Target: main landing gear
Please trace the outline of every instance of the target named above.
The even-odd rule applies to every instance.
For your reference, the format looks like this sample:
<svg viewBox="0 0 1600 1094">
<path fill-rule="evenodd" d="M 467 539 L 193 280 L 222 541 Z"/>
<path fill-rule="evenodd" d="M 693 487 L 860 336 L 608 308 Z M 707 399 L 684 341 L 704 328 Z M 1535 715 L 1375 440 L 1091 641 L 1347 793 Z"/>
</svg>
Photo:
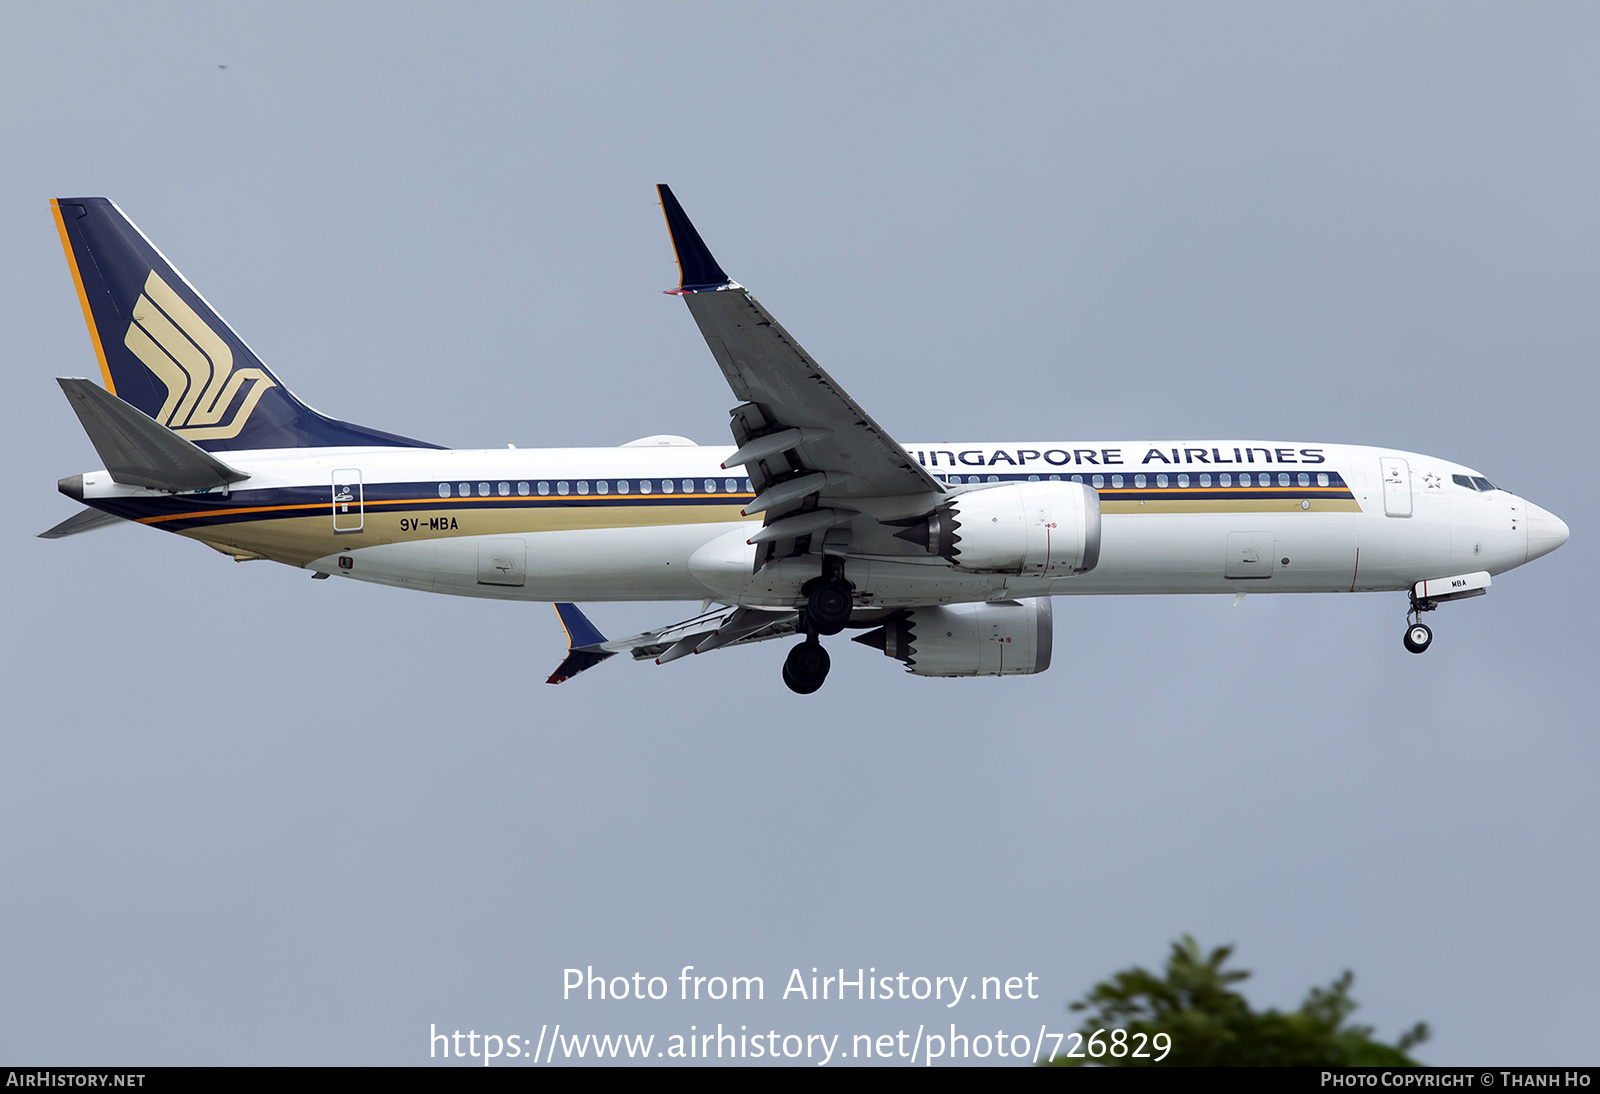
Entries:
<svg viewBox="0 0 1600 1094">
<path fill-rule="evenodd" d="M 792 648 L 786 659 L 782 672 L 784 682 L 793 691 L 799 694 L 811 694 L 821 687 L 829 671 L 831 663 L 827 652 L 814 636 L 808 636 L 804 642 Z"/>
<path fill-rule="evenodd" d="M 825 557 L 823 575 L 811 584 L 806 606 L 801 613 L 801 627 L 806 635 L 805 641 L 792 648 L 785 661 L 782 675 L 786 685 L 797 694 L 810 694 L 819 689 L 827 677 L 831 664 L 829 656 L 818 640 L 818 636 L 838 634 L 848 624 L 853 608 L 853 591 L 843 577 L 843 560 L 833 556 Z"/>
<path fill-rule="evenodd" d="M 824 559 L 824 571 L 821 577 L 810 583 L 804 621 L 807 632 L 823 635 L 833 635 L 843 630 L 849 620 L 853 605 L 853 590 L 843 577 L 843 560 L 832 556 Z"/>
<path fill-rule="evenodd" d="M 1429 648 L 1433 639 L 1433 634 L 1430 627 L 1420 621 L 1420 612 L 1432 610 L 1436 606 L 1431 602 L 1420 601 L 1412 590 L 1408 615 L 1408 625 L 1403 641 L 1406 650 L 1414 654 L 1421 654 Z"/>
</svg>

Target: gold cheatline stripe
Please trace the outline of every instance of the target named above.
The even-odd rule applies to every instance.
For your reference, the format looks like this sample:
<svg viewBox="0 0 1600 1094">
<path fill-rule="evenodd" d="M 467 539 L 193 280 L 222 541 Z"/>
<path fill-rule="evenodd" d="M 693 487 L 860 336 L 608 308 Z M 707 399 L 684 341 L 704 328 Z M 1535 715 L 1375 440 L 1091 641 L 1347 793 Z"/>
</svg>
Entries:
<svg viewBox="0 0 1600 1094">
<path fill-rule="evenodd" d="M 91 337 L 101 368 L 105 386 L 108 392 L 115 395 L 116 390 L 82 280 L 78 265 L 67 233 L 57 200 L 51 199 L 52 211 Z"/>
<path fill-rule="evenodd" d="M 1354 494 L 1347 490 L 1336 488 L 1257 487 L 1251 488 L 1231 487 L 1190 489 L 1166 487 L 1152 487 L 1138 488 L 1134 487 L 1116 488 L 1106 487 L 1097 491 L 1103 496 L 1114 495 L 1118 501 L 1128 497 L 1147 496 L 1154 493 L 1183 493 L 1186 499 L 1215 497 L 1219 490 L 1238 493 L 1247 489 L 1256 494 L 1289 490 L 1296 490 L 1294 497 L 1284 500 L 1296 500 L 1301 497 L 1311 497 L 1329 499 L 1340 499 L 1353 498 Z M 1214 500 L 1231 500 L 1224 498 L 1217 498 Z"/>
<path fill-rule="evenodd" d="M 570 502 L 627 500 L 631 505 L 668 499 L 727 499 L 730 504 L 747 495 L 674 493 L 646 495 L 534 495 L 510 497 L 490 496 L 439 498 L 424 496 L 418 498 L 365 501 L 362 508 L 397 505 L 458 505 L 464 502 L 476 503 L 513 501 L 544 502 L 552 499 Z M 331 501 L 272 506 L 256 506 L 139 518 L 135 522 L 147 525 L 176 520 L 331 508 Z M 1180 499 L 1148 499 L 1154 501 L 1210 502 L 1219 504 L 1246 499 L 1215 498 L 1207 496 L 1213 488 L 1198 488 L 1188 491 L 1193 496 Z M 1132 496 L 1105 499 L 1112 501 L 1126 501 L 1151 493 L 1151 488 L 1115 490 L 1108 487 L 1103 493 L 1115 492 Z M 1328 490 L 1330 495 L 1315 500 L 1354 500 L 1353 495 L 1338 488 L 1300 488 Z M 1293 502 L 1298 498 L 1266 499 Z M 1153 488 L 1170 492 L 1175 488 Z M 1263 490 L 1288 488 L 1253 488 Z M 1238 490 L 1246 488 L 1221 488 Z"/>
<path fill-rule="evenodd" d="M 136 523 L 149 525 L 168 521 L 245 514 L 253 514 L 314 509 L 331 509 L 331 501 L 271 506 L 257 506 L 164 515 L 136 519 Z M 462 502 L 488 502 L 512 500 L 508 498 L 480 497 L 443 499 L 424 497 L 419 498 L 376 500 L 362 503 L 364 508 L 391 505 L 436 504 L 442 502 L 458 505 Z M 698 499 L 728 498 L 731 502 L 738 499 L 740 495 L 673 494 L 659 497 Z M 601 500 L 598 496 L 584 499 L 580 495 L 565 500 Z M 625 496 L 631 501 L 636 498 L 642 501 L 646 495 Z M 544 500 L 543 497 L 528 496 L 525 501 Z M 655 500 L 657 496 L 651 494 L 650 499 Z M 613 499 L 619 495 L 607 495 Z"/>
</svg>

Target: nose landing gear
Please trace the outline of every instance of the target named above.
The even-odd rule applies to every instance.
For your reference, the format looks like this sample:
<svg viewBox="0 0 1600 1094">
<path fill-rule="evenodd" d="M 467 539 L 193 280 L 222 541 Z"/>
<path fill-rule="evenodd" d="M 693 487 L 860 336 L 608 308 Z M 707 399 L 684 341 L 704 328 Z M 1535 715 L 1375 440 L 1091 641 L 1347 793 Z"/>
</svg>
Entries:
<svg viewBox="0 0 1600 1094">
<path fill-rule="evenodd" d="M 1420 621 L 1420 613 L 1432 610 L 1437 606 L 1433 602 L 1420 599 L 1414 589 L 1410 595 L 1410 607 L 1408 613 L 1408 625 L 1403 641 L 1406 650 L 1414 654 L 1421 654 L 1429 648 L 1433 639 L 1432 629 Z"/>
<path fill-rule="evenodd" d="M 1425 652 L 1429 647 L 1433 638 L 1431 629 L 1425 624 L 1418 622 L 1414 622 L 1409 625 L 1404 638 L 1404 646 L 1410 653 L 1419 654 Z"/>
</svg>

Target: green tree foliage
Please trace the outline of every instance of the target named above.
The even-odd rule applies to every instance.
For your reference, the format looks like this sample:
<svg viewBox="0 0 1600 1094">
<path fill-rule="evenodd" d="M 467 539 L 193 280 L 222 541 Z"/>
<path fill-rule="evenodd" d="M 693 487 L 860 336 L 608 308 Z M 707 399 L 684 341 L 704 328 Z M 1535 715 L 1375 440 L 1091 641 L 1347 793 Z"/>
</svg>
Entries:
<svg viewBox="0 0 1600 1094">
<path fill-rule="evenodd" d="M 1299 1009 L 1286 1013 L 1273 1009 L 1256 1013 L 1234 986 L 1251 976 L 1248 971 L 1223 968 L 1234 948 L 1225 945 L 1205 954 L 1190 935 L 1173 944 L 1163 977 L 1137 967 L 1116 973 L 1068 1008 L 1089 1014 L 1080 1031 L 1086 1042 L 1098 1030 L 1126 1029 L 1129 1034 L 1170 1034 L 1172 1047 L 1160 1066 L 1416 1066 L 1408 1051 L 1430 1035 L 1426 1024 L 1419 1022 L 1391 1045 L 1373 1039 L 1373 1027 L 1344 1024 L 1357 1005 L 1348 995 L 1354 973 L 1347 971 L 1326 988 L 1312 988 Z M 1056 1059 L 1056 1065 L 1142 1066 L 1154 1061 L 1107 1054 L 1092 1059 Z"/>
</svg>

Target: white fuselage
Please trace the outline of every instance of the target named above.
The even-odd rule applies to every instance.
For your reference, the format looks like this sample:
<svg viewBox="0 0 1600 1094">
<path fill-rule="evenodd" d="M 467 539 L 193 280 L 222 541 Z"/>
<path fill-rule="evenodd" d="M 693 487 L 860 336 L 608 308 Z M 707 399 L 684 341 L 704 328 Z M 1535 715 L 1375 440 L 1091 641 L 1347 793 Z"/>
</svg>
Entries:
<svg viewBox="0 0 1600 1094">
<path fill-rule="evenodd" d="M 177 495 L 115 484 L 104 470 L 83 476 L 86 503 L 197 539 L 240 559 L 267 558 L 341 577 L 448 594 L 539 601 L 710 600 L 755 607 L 803 604 L 802 584 L 816 576 L 815 559 L 783 559 L 752 573 L 754 549 L 745 542 L 762 524 L 740 511 L 752 495 L 741 468 L 721 468 L 732 448 L 673 445 L 570 449 L 441 450 L 400 448 L 291 449 L 229 452 L 228 462 L 251 477 L 229 490 Z M 1499 574 L 1557 547 L 1567 532 L 1558 519 L 1507 491 L 1473 487 L 1477 471 L 1430 456 L 1370 447 L 1230 441 L 904 445 L 953 494 L 999 483 L 1077 477 L 1099 491 L 1103 536 L 1098 565 L 1086 574 L 1049 578 L 967 573 L 908 544 L 877 552 L 852 550 L 846 566 L 860 607 L 890 607 L 1071 594 L 1334 592 L 1406 589 L 1418 581 L 1477 571 Z M 938 499 L 881 499 L 872 515 L 894 519 Z"/>
</svg>

